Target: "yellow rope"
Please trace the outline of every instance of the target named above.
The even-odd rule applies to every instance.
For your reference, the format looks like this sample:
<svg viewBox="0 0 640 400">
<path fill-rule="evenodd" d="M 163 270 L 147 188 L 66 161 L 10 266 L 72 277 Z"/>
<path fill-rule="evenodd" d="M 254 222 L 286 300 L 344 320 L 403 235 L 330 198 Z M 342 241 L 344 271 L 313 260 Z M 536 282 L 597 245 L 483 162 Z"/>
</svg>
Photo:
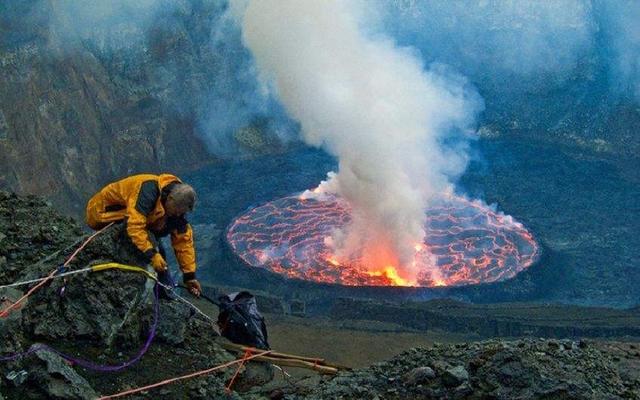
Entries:
<svg viewBox="0 0 640 400">
<path fill-rule="evenodd" d="M 116 269 L 133 272 L 139 273 L 145 275 L 149 278 L 155 281 L 158 281 L 156 274 L 148 271 L 145 269 L 140 267 L 128 265 L 113 262 L 107 263 L 99 264 L 91 266 L 91 272 L 97 272 L 112 269 Z"/>
</svg>

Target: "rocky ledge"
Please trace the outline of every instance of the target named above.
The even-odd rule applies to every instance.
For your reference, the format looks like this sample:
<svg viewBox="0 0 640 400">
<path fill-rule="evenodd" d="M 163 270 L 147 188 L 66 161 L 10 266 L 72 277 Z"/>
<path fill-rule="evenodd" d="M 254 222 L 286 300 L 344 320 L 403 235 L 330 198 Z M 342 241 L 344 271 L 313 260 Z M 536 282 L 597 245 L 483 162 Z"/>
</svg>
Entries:
<svg viewBox="0 0 640 400">
<path fill-rule="evenodd" d="M 96 399 L 98 394 L 106 395 L 234 360 L 236 355 L 225 351 L 221 346 L 210 321 L 195 314 L 189 306 L 177 301 L 156 300 L 152 281 L 141 274 L 116 270 L 84 273 L 50 281 L 9 314 L 0 319 L 0 357 L 26 352 L 31 354 L 11 360 L 0 361 L 0 399 Z M 3 234 L 0 238 L 0 285 L 42 277 L 61 266 L 87 237 L 73 220 L 60 216 L 41 199 L 34 197 L 22 197 L 0 192 L 0 224 Z M 130 242 L 124 239 L 122 225 L 114 225 L 93 239 L 66 267 L 70 272 L 101 263 L 114 262 L 145 267 L 145 262 Z M 202 379 L 188 381 L 183 385 L 172 385 L 161 389 L 164 398 L 214 398 L 223 394 L 234 368 Z M 3 310 L 33 285 L 0 289 Z M 103 371 L 135 360 L 149 338 L 155 321 L 156 304 L 158 308 L 155 336 L 151 346 L 138 362 L 114 372 Z M 85 368 L 69 358 L 86 360 L 104 369 L 100 372 Z"/>
</svg>

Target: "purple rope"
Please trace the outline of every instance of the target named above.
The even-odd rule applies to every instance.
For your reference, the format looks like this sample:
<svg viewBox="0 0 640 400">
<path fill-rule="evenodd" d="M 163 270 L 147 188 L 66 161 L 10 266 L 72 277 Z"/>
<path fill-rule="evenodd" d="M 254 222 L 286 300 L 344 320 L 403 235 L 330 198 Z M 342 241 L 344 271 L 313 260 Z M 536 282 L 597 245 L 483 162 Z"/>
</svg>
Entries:
<svg viewBox="0 0 640 400">
<path fill-rule="evenodd" d="M 148 335 L 146 342 L 134 357 L 123 363 L 118 365 L 102 365 L 94 363 L 90 361 L 73 357 L 44 344 L 39 344 L 31 346 L 27 351 L 6 356 L 1 356 L 0 361 L 13 361 L 38 351 L 43 350 L 49 351 L 72 363 L 80 366 L 84 368 L 101 372 L 116 372 L 124 369 L 139 361 L 148 350 L 156 334 L 159 317 L 159 286 L 156 284 L 154 288 L 154 315 L 153 322 Z"/>
</svg>

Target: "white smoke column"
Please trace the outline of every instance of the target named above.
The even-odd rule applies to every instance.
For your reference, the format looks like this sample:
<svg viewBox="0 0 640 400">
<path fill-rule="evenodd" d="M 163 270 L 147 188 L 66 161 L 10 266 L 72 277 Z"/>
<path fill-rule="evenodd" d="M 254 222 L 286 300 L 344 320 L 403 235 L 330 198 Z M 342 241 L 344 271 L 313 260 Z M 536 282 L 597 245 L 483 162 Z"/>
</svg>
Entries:
<svg viewBox="0 0 640 400">
<path fill-rule="evenodd" d="M 616 2 L 606 1 L 598 2 L 602 27 L 609 44 L 610 82 L 614 91 L 631 96 L 635 96 L 636 100 L 640 102 L 640 1 L 620 1 Z"/>
<path fill-rule="evenodd" d="M 300 122 L 304 139 L 308 144 L 322 147 L 339 158 L 339 172 L 329 177 L 326 187 L 331 188 L 350 203 L 354 211 L 353 222 L 346 232 L 336 232 L 332 241 L 339 259 L 363 255 L 368 268 L 376 272 L 389 265 L 400 266 L 400 276 L 415 283 L 416 271 L 411 270 L 416 244 L 423 242 L 425 209 L 431 196 L 445 189 L 449 184 L 448 176 L 461 173 L 466 165 L 466 155 L 445 151 L 439 141 L 454 128 L 466 126 L 472 122 L 479 102 L 476 95 L 465 90 L 465 80 L 426 70 L 410 48 L 396 48 L 392 41 L 380 37 L 370 38 L 359 30 L 356 9 L 358 2 L 282 0 L 258 0 L 248 3 L 243 20 L 243 40 L 255 57 L 263 78 L 277 94 L 291 116 Z"/>
</svg>

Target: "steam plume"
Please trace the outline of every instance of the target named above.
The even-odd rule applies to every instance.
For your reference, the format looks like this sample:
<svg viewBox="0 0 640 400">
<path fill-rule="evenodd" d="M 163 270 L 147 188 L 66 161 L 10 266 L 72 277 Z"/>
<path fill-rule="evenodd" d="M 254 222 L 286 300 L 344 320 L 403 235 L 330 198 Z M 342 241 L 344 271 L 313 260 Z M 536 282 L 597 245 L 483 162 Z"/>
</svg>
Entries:
<svg viewBox="0 0 640 400">
<path fill-rule="evenodd" d="M 323 147 L 339 158 L 339 172 L 330 176 L 321 189 L 338 192 L 354 209 L 352 226 L 345 232 L 337 232 L 331 240 L 340 258 L 362 253 L 371 257 L 368 264 L 377 269 L 390 265 L 402 266 L 403 278 L 416 278 L 411 266 L 417 242 L 422 244 L 424 212 L 430 198 L 448 187 L 450 177 L 462 172 L 466 164 L 466 155 L 443 146 L 444 137 L 472 123 L 481 101 L 461 77 L 448 73 L 443 66 L 432 66 L 427 70 L 411 48 L 400 48 L 385 37 L 368 38 L 359 28 L 355 3 L 329 1 L 263 0 L 250 2 L 245 11 L 243 23 L 243 39 L 255 57 L 263 78 L 270 84 L 292 117 L 300 122 L 304 140 L 309 144 Z"/>
<path fill-rule="evenodd" d="M 597 3 L 602 16 L 602 25 L 606 41 L 609 43 L 608 56 L 610 57 L 609 78 L 611 86 L 616 92 L 626 96 L 634 96 L 640 102 L 640 2 L 634 1 L 621 1 L 615 2 L 601 1 Z"/>
</svg>

